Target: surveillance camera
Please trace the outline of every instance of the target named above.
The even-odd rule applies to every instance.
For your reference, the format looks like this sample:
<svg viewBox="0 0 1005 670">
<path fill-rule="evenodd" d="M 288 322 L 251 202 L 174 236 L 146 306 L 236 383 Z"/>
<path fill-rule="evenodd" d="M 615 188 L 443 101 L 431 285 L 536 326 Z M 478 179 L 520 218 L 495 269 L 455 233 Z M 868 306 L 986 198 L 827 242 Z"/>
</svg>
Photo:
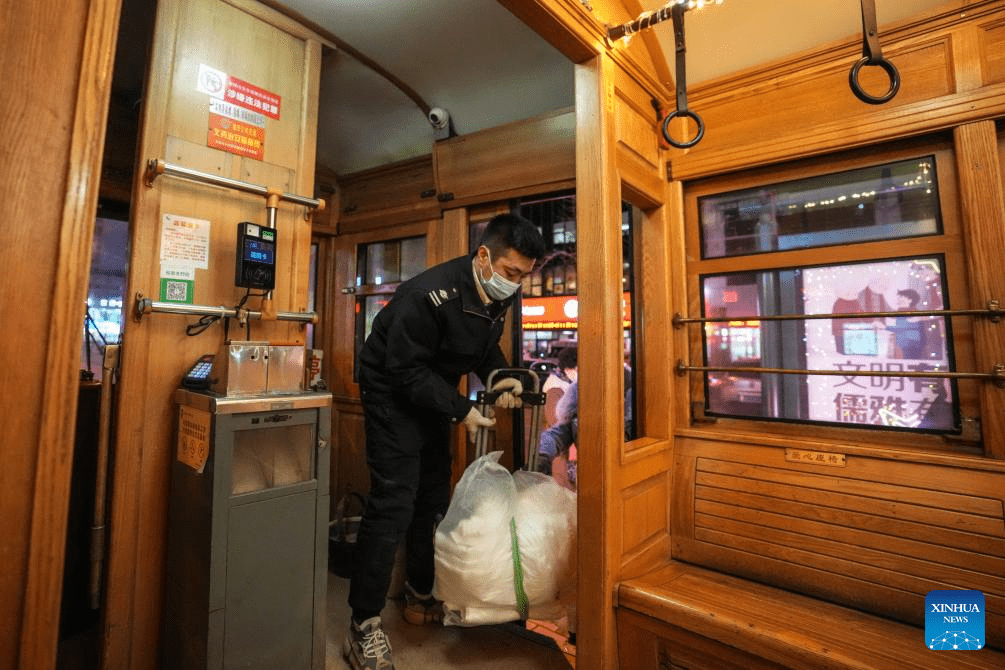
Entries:
<svg viewBox="0 0 1005 670">
<path fill-rule="evenodd" d="M 444 108 L 434 107 L 428 113 L 428 119 L 432 126 L 437 129 L 442 129 L 447 127 L 449 120 L 449 114 Z"/>
</svg>

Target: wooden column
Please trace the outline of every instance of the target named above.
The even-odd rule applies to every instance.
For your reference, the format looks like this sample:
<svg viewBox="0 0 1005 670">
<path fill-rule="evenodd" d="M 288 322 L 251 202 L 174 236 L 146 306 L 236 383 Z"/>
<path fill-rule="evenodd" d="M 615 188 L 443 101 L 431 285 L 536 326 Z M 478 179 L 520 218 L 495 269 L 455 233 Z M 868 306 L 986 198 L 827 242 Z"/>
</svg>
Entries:
<svg viewBox="0 0 1005 670">
<path fill-rule="evenodd" d="M 112 69 L 120 5 L 119 0 L 69 0 L 55 8 L 47 3 L 2 3 L 0 66 L 8 93 L 0 119 L 4 139 L 0 175 L 4 185 L 0 208 L 5 234 L 5 279 L 0 285 L 6 343 L 0 356 L 0 462 L 0 560 L 0 668 L 47 670 L 55 667 L 80 361 L 81 338 Z"/>
<path fill-rule="evenodd" d="M 437 264 L 467 253 L 468 243 L 469 214 L 467 208 L 457 208 L 444 211 L 442 221 L 430 226 L 427 241 L 427 268 Z M 467 454 L 468 437 L 466 430 L 461 424 L 453 429 L 454 443 L 454 457 L 452 463 L 452 481 L 455 485 L 462 475 L 468 463 Z M 468 386 L 463 385 L 461 390 L 466 391 Z"/>
<path fill-rule="evenodd" d="M 963 234 L 966 246 L 971 299 L 975 307 L 983 307 L 993 298 L 1005 304 L 1005 275 L 1002 271 L 1002 264 L 1005 259 L 1005 196 L 998 153 L 995 123 L 989 120 L 958 126 L 954 131 L 960 187 L 960 200 L 963 218 Z M 1005 459 L 1005 390 L 986 382 L 980 387 L 981 419 L 985 453 L 995 458 Z M 977 319 L 974 324 L 975 357 L 978 370 L 987 372 L 997 363 L 1005 363 L 1005 323 L 993 323 L 985 319 Z"/>
<path fill-rule="evenodd" d="M 612 119 L 614 100 L 613 65 L 605 55 L 576 66 L 577 240 L 579 249 L 590 252 L 578 254 L 579 298 L 579 335 L 580 421 L 578 502 L 579 534 L 578 540 L 579 606 L 577 667 L 586 670 L 617 667 L 613 590 L 615 571 L 607 549 L 616 541 L 611 532 L 613 513 L 609 508 L 618 497 L 611 482 L 623 439 L 623 404 L 622 375 L 609 373 L 622 367 L 622 299 L 620 204 Z"/>
</svg>

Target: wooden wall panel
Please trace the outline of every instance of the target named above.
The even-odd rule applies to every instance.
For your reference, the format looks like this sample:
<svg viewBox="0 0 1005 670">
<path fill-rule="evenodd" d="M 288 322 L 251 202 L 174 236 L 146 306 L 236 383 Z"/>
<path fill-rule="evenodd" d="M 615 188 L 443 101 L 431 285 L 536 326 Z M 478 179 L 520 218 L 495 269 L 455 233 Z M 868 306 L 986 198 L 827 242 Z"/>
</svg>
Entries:
<svg viewBox="0 0 1005 670">
<path fill-rule="evenodd" d="M 159 3 L 151 72 L 166 73 L 149 81 L 139 154 L 141 159 L 168 158 L 188 167 L 308 196 L 313 195 L 314 147 L 316 143 L 316 99 L 320 68 L 320 43 L 316 37 L 287 18 L 250 0 L 178 0 Z M 175 416 L 172 394 L 187 366 L 200 353 L 215 352 L 223 341 L 223 325 L 215 324 L 202 335 L 187 338 L 184 326 L 196 319 L 170 315 L 151 315 L 138 322 L 128 319 L 125 325 L 111 519 L 108 604 L 105 618 L 104 661 L 107 668 L 156 668 L 162 606 L 169 467 L 172 459 Z M 245 291 L 233 286 L 235 229 L 239 220 L 266 224 L 265 200 L 259 197 L 162 176 L 149 188 L 140 184 L 134 187 L 127 304 L 139 293 L 159 299 L 159 262 L 162 216 L 172 214 L 211 221 L 209 269 L 196 270 L 195 304 L 236 305 Z M 264 159 L 259 162 L 207 147 L 209 96 L 196 90 L 200 63 L 215 68 L 281 96 L 280 119 L 266 121 Z M 277 268 L 274 307 L 279 311 L 306 310 L 311 230 L 302 206 L 279 203 L 277 227 Z M 251 338 L 290 343 L 304 343 L 303 326 L 276 322 L 254 322 Z M 252 299 L 247 306 L 256 308 L 261 299 Z"/>
<path fill-rule="evenodd" d="M 434 147 L 434 157 L 436 188 L 441 197 L 451 196 L 450 208 L 511 197 L 514 193 L 539 192 L 569 188 L 575 176 L 575 113 L 568 110 L 561 110 L 518 122 L 438 142 Z"/>
<path fill-rule="evenodd" d="M 623 563 L 645 550 L 648 546 L 660 541 L 669 541 L 669 504 L 671 497 L 669 471 L 663 471 L 636 484 L 622 489 L 621 552 Z"/>
<path fill-rule="evenodd" d="M 330 361 L 329 386 L 336 398 L 341 397 L 351 397 L 358 398 L 358 392 L 354 387 L 353 375 L 354 355 L 353 334 L 354 330 L 354 298 L 345 292 L 354 286 L 356 253 L 355 243 L 351 240 L 339 237 L 332 240 L 333 249 L 332 262 L 333 289 L 330 302 L 325 305 L 325 310 L 321 317 L 325 325 L 333 335 L 332 348 L 324 354 Z"/>
<path fill-rule="evenodd" d="M 618 614 L 619 656 L 620 668 L 635 670 L 782 670 L 785 666 L 766 660 L 755 655 L 650 616 L 644 615 L 623 607 Z"/>
<path fill-rule="evenodd" d="M 983 85 L 989 85 L 1005 83 L 1005 18 L 987 23 L 981 26 L 981 35 L 982 75 L 981 80 Z"/>
<path fill-rule="evenodd" d="M 945 457 L 940 464 L 890 458 L 881 451 L 850 453 L 826 446 L 824 464 L 791 457 L 792 451 L 805 452 L 805 447 L 761 447 L 729 441 L 680 439 L 675 459 L 677 501 L 674 506 L 675 553 L 680 559 L 922 626 L 925 595 L 931 590 L 950 588 L 981 590 L 987 599 L 987 633 L 991 645 L 1001 646 L 1005 639 L 1005 510 L 1002 483 L 1005 464 L 973 457 Z M 834 464 L 825 459 L 830 455 L 841 457 Z"/>
<path fill-rule="evenodd" d="M 705 137 L 698 146 L 689 150 L 673 150 L 671 158 L 674 178 L 685 178 L 729 168 L 724 162 L 736 163 L 740 161 L 727 159 L 726 153 L 740 151 L 745 165 L 760 164 L 757 154 L 780 155 L 809 155 L 820 141 L 816 137 L 822 127 L 840 126 L 831 149 L 846 146 L 853 133 L 848 120 L 878 115 L 873 106 L 866 105 L 854 97 L 848 85 L 848 72 L 854 61 L 842 59 L 828 65 L 791 73 L 785 77 L 747 87 L 738 95 L 734 92 L 711 99 L 706 98 L 699 89 L 691 97 L 689 107 L 701 115 L 706 125 Z M 884 49 L 884 54 L 897 64 L 902 80 L 901 90 L 886 108 L 905 107 L 954 92 L 951 45 L 948 36 L 900 49 Z M 864 89 L 878 94 L 886 90 L 878 68 L 863 68 L 862 81 Z M 699 156 L 703 157 L 701 168 L 697 165 Z"/>
<path fill-rule="evenodd" d="M 0 117 L 4 141 L 0 171 L 5 193 L 0 205 L 5 235 L 6 279 L 0 286 L 8 344 L 0 355 L 0 434 L 4 435 L 0 448 L 0 557 L 4 566 L 0 582 L 0 667 L 22 670 L 49 670 L 55 667 L 70 485 L 79 379 L 81 328 L 86 294 L 120 3 L 116 0 L 71 0 L 55 8 L 44 3 L 2 3 L 0 67 L 10 92 Z"/>
<path fill-rule="evenodd" d="M 369 470 L 367 466 L 365 444 L 364 419 L 361 405 L 357 402 L 337 401 L 333 407 L 333 456 L 332 487 L 331 492 L 333 509 L 335 504 L 342 496 L 351 491 L 366 495 L 369 491 Z"/>
<path fill-rule="evenodd" d="M 672 178 L 688 179 L 950 128 L 961 123 L 1005 114 L 1005 101 L 997 57 L 1001 1 L 990 0 L 978 3 L 952 2 L 931 14 L 882 28 L 884 53 L 901 71 L 902 87 L 894 99 L 881 106 L 866 105 L 853 97 L 848 84 L 848 72 L 862 50 L 858 37 L 691 88 L 688 105 L 706 120 L 706 137 L 693 149 L 670 151 Z M 882 78 L 878 68 L 866 68 L 862 80 L 868 91 L 881 92 L 886 89 L 882 81 L 871 86 L 869 80 Z"/>
<path fill-rule="evenodd" d="M 439 217 L 440 205 L 436 197 L 436 187 L 434 178 L 432 155 L 417 158 L 346 176 L 338 180 L 339 190 L 339 210 L 336 216 L 339 233 L 351 233 Z"/>
<path fill-rule="evenodd" d="M 640 86 L 628 77 L 625 73 L 621 72 L 617 78 L 613 110 L 617 141 L 634 152 L 639 158 L 647 163 L 653 171 L 659 172 L 660 150 L 656 111 L 650 103 L 651 99 Z"/>
<path fill-rule="evenodd" d="M 1005 256 L 1005 188 L 998 155 L 998 142 L 994 121 L 986 121 L 958 127 L 955 132 L 962 213 L 971 293 L 974 305 L 985 307 L 991 299 L 1003 300 L 999 296 L 1005 295 L 1005 277 L 1001 271 L 1002 260 Z M 982 428 L 985 444 L 985 452 L 999 459 L 1005 459 L 1005 390 L 985 382 L 979 389 Z M 975 359 L 979 370 L 989 373 L 994 365 L 1005 363 L 1005 333 L 1000 325 L 985 319 L 977 319 L 974 324 Z"/>
</svg>

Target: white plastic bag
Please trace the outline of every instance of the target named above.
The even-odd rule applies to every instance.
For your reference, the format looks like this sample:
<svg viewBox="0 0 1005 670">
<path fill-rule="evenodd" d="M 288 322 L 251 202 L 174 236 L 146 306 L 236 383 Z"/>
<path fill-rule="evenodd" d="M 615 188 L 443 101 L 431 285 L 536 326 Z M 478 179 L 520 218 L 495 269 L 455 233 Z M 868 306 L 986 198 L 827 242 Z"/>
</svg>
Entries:
<svg viewBox="0 0 1005 670">
<path fill-rule="evenodd" d="M 541 473 L 519 472 L 512 476 L 498 461 L 502 452 L 494 452 L 476 460 L 468 467 L 455 490 L 448 512 L 437 529 L 435 540 L 436 572 L 434 595 L 444 601 L 446 612 L 444 623 L 448 625 L 479 625 L 518 620 L 521 616 L 516 594 L 512 529 L 516 530 L 522 576 L 522 586 L 529 602 L 529 618 L 558 619 L 575 597 L 576 495 Z"/>
</svg>

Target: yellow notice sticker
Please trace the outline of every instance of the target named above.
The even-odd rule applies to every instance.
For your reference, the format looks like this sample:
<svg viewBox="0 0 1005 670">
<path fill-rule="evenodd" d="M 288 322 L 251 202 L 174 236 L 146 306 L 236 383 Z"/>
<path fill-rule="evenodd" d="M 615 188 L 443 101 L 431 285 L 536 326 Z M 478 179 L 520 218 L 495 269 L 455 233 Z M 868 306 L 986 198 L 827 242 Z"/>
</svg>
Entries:
<svg viewBox="0 0 1005 670">
<path fill-rule="evenodd" d="M 207 412 L 182 405 L 180 409 L 180 415 L 177 448 L 177 459 L 202 474 L 208 459 L 211 422 L 211 415 Z"/>
</svg>

